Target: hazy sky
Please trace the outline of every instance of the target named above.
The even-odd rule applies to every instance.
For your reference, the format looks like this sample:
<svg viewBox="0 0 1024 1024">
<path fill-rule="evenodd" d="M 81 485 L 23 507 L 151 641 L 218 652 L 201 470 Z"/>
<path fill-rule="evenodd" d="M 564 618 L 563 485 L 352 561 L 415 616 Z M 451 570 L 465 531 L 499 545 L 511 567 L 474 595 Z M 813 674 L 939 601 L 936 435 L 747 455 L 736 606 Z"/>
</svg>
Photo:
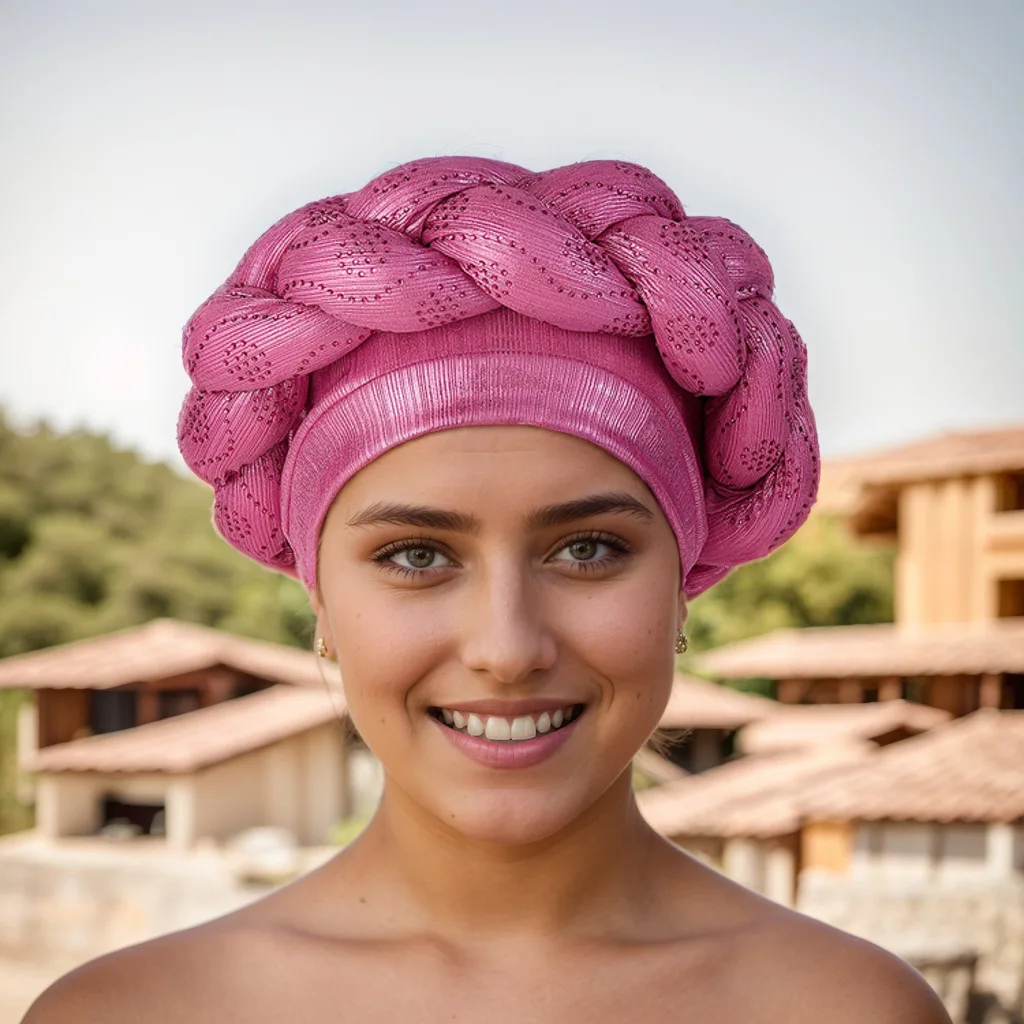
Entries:
<svg viewBox="0 0 1024 1024">
<path fill-rule="evenodd" d="M 277 217 L 313 198 L 356 189 L 389 166 L 427 155 L 468 152 L 540 169 L 602 156 L 644 163 L 670 183 L 690 213 L 729 216 L 763 245 L 775 267 L 778 303 L 809 344 L 812 397 L 826 456 L 846 454 L 935 432 L 1024 419 L 1024 288 L 1021 281 L 1024 162 L 1024 5 L 1018 0 L 842 0 L 578 3 L 378 0 L 284 3 L 0 0 L 0 272 L 8 296 L 0 304 L 0 400 L 20 421 L 41 416 L 62 427 L 87 423 L 155 457 L 176 457 L 175 422 L 188 382 L 180 364 L 180 328 L 192 311 L 228 274 L 248 244 Z"/>
</svg>

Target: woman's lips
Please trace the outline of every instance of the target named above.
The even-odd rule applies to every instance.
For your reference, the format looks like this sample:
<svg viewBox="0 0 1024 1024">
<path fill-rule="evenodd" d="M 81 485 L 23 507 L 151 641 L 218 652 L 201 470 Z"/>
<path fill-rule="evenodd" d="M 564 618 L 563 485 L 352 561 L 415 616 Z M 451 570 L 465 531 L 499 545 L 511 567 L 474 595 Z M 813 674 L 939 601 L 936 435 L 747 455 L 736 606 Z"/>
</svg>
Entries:
<svg viewBox="0 0 1024 1024">
<path fill-rule="evenodd" d="M 530 739 L 520 740 L 492 740 L 482 736 L 473 736 L 446 725 L 444 721 L 432 715 L 428 716 L 434 724 L 454 746 L 471 759 L 487 767 L 505 769 L 527 768 L 542 762 L 552 755 L 574 734 L 580 718 L 584 711 L 578 710 L 572 720 L 558 728 Z"/>
</svg>

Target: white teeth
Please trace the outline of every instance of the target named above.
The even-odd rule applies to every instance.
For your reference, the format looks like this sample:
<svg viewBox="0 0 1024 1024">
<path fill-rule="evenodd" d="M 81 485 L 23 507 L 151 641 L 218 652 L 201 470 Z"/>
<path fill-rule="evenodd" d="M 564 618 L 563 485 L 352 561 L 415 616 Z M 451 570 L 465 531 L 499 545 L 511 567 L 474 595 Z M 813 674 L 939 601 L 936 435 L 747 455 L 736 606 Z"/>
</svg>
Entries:
<svg viewBox="0 0 1024 1024">
<path fill-rule="evenodd" d="M 557 709 L 552 713 L 545 711 L 536 716 L 528 715 L 519 716 L 510 721 L 505 717 L 462 713 L 457 710 L 446 708 L 438 709 L 445 724 L 475 737 L 484 736 L 489 740 L 500 742 L 517 742 L 529 740 L 556 729 L 578 717 L 577 705 L 572 705 L 566 708 Z"/>
<path fill-rule="evenodd" d="M 510 725 L 505 718 L 490 716 L 487 720 L 484 734 L 488 739 L 493 740 L 507 741 L 512 738 Z"/>
<path fill-rule="evenodd" d="M 511 740 L 526 740 L 534 738 L 537 733 L 537 728 L 532 718 L 528 716 L 524 716 L 515 718 L 511 725 L 510 736 Z"/>
</svg>

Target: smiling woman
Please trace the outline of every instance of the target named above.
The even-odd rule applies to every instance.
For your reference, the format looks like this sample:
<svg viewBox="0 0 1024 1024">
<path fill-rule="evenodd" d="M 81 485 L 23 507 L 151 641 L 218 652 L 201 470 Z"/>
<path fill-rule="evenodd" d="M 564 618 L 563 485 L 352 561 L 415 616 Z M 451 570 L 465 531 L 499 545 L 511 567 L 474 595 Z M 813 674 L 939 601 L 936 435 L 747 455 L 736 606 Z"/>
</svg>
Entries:
<svg viewBox="0 0 1024 1024">
<path fill-rule="evenodd" d="M 776 906 L 736 886 L 655 835 L 636 810 L 629 765 L 665 710 L 689 597 L 784 542 L 806 518 L 818 487 L 818 456 L 801 339 L 773 304 L 771 266 L 743 229 L 718 218 L 687 217 L 666 183 L 634 164 L 592 161 L 537 174 L 497 161 L 452 157 L 417 161 L 384 174 L 359 191 L 308 205 L 271 227 L 185 329 L 184 360 L 195 385 L 182 410 L 178 441 L 192 469 L 215 487 L 215 521 L 226 540 L 262 563 L 302 579 L 317 617 L 319 653 L 337 658 L 352 720 L 387 772 L 382 803 L 363 835 L 321 868 L 254 904 L 202 926 L 107 956 L 64 978 L 30 1010 L 29 1021 L 471 1021 L 635 1020 L 784 1022 L 945 1021 L 942 1009 L 917 974 L 878 949 Z"/>
<path fill-rule="evenodd" d="M 574 436 L 528 426 L 475 426 L 427 434 L 383 454 L 351 478 L 335 500 L 322 531 L 315 610 L 328 648 L 339 660 L 354 723 L 387 768 L 395 792 L 386 793 L 381 822 L 408 800 L 466 839 L 521 847 L 550 837 L 590 811 L 615 782 L 628 787 L 630 760 L 658 724 L 672 681 L 675 636 L 684 616 L 676 538 L 648 488 L 630 469 L 595 445 Z M 621 810 L 621 793 L 608 797 Z"/>
</svg>

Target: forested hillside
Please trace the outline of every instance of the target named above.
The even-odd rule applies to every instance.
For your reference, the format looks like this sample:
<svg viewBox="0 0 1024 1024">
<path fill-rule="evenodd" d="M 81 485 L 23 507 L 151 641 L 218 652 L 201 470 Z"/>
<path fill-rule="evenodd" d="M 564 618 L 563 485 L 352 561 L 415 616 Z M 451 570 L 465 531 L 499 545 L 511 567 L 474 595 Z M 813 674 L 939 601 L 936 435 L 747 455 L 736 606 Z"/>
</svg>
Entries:
<svg viewBox="0 0 1024 1024">
<path fill-rule="evenodd" d="M 172 616 L 271 640 L 308 646 L 310 621 L 304 593 L 298 583 L 261 568 L 234 551 L 215 534 L 210 521 L 211 491 L 203 484 L 113 445 L 106 437 L 82 431 L 60 435 L 43 426 L 20 433 L 0 414 L 0 657 L 140 623 L 159 616 Z"/>
</svg>

